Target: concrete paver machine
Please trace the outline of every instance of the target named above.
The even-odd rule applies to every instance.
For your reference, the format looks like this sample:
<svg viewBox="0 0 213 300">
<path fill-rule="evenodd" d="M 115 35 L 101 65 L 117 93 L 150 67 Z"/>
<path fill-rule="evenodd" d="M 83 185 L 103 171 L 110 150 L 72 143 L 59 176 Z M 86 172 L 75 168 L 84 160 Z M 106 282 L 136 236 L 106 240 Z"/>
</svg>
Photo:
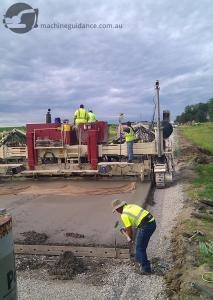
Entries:
<svg viewBox="0 0 213 300">
<path fill-rule="evenodd" d="M 107 122 L 99 121 L 79 125 L 78 128 L 72 127 L 66 123 L 62 124 L 58 123 L 27 124 L 27 128 L 28 170 L 21 172 L 25 176 L 93 176 L 113 178 L 115 176 L 128 178 L 131 176 L 136 177 L 142 181 L 146 179 L 154 181 L 157 187 L 161 188 L 165 187 L 166 182 L 172 180 L 173 169 L 173 155 L 171 139 L 172 125 L 167 121 L 160 121 L 159 88 L 159 82 L 156 81 L 155 86 L 158 117 L 152 128 L 147 124 L 138 123 L 132 125 L 135 131 L 136 139 L 133 147 L 134 159 L 130 164 L 127 160 L 127 145 L 124 138 L 124 129 L 126 125 L 120 122 L 118 126 L 118 137 L 109 143 L 108 131 L 109 127 Z"/>
</svg>

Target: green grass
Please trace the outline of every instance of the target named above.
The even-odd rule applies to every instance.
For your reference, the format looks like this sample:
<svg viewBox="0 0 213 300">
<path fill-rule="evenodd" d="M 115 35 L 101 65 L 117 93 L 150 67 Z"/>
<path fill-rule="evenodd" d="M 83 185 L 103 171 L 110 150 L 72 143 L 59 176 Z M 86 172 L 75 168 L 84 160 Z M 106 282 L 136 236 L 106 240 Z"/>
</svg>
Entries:
<svg viewBox="0 0 213 300">
<path fill-rule="evenodd" d="M 208 123 L 204 123 L 197 126 L 182 126 L 180 130 L 183 135 L 190 141 L 201 148 L 209 151 L 213 154 L 213 121 Z M 207 198 L 213 201 L 213 162 L 208 164 L 198 164 L 195 168 L 197 175 L 196 179 L 193 182 L 193 186 L 192 186 L 194 193 L 195 198 L 199 197 L 200 198 Z"/>
<path fill-rule="evenodd" d="M 117 138 L 117 131 L 118 125 L 114 124 L 109 124 L 108 127 L 109 139 L 108 137 L 109 141 L 110 141 Z"/>
<path fill-rule="evenodd" d="M 188 191 L 188 195 L 192 200 L 197 199 L 201 199 L 206 198 L 213 201 L 213 162 L 208 164 L 196 164 L 195 167 L 196 177 L 193 181 Z M 204 219 L 190 218 L 192 219 L 185 224 L 187 230 L 193 231 L 197 230 L 203 232 L 204 232 L 204 236 L 195 239 L 199 242 L 197 250 L 197 257 L 199 265 L 206 264 L 208 267 L 213 268 L 213 259 L 212 253 L 207 252 L 205 244 L 206 245 L 213 240 L 212 221 Z M 201 148 L 209 151 L 213 154 L 213 123 L 200 124 L 197 126 L 182 126 L 180 130 L 182 135 L 193 144 Z"/>
<path fill-rule="evenodd" d="M 0 127 L 0 132 L 7 132 L 13 130 L 15 128 L 21 130 L 25 132 L 26 131 L 26 127 L 24 126 L 18 126 L 16 127 Z"/>
<path fill-rule="evenodd" d="M 199 249 L 198 254 L 198 258 L 199 264 L 207 264 L 208 267 L 212 269 L 213 267 L 213 245 L 211 241 L 201 241 L 203 240 L 199 241 L 198 248 Z"/>
<path fill-rule="evenodd" d="M 194 188 L 197 190 L 197 194 L 199 197 L 200 198 L 207 198 L 213 201 L 213 163 L 209 163 L 211 164 L 203 165 L 197 165 L 196 168 L 197 176 L 193 183 Z"/>
<path fill-rule="evenodd" d="M 198 124 L 200 125 L 188 126 L 182 126 L 180 129 L 184 136 L 190 141 L 194 144 L 213 153 L 213 122 L 207 122 L 209 123 Z"/>
</svg>

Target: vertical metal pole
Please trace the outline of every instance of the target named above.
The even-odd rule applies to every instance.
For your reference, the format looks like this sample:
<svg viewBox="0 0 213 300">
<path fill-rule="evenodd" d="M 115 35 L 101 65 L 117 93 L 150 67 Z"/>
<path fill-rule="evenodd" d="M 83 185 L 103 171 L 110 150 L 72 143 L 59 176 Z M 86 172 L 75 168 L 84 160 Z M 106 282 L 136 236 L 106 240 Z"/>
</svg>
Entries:
<svg viewBox="0 0 213 300">
<path fill-rule="evenodd" d="M 119 130 L 120 144 L 120 154 L 119 159 L 121 162 L 121 125 L 124 118 L 124 114 L 122 113 L 119 114 L 119 120 L 118 118 L 119 124 Z"/>
<path fill-rule="evenodd" d="M 119 130 L 120 144 L 120 150 L 119 161 L 121 161 L 121 123 L 119 123 Z"/>
<path fill-rule="evenodd" d="M 78 134 L 79 143 L 78 144 L 78 164 L 80 164 L 81 159 L 80 158 L 80 154 L 81 146 L 80 148 L 82 141 L 82 135 L 83 125 L 82 127 L 78 126 L 77 128 Z"/>
<path fill-rule="evenodd" d="M 162 150 L 160 149 L 162 149 L 161 145 L 162 147 L 161 134 L 161 130 L 160 126 L 161 128 L 160 115 L 160 107 L 159 92 L 160 88 L 159 86 L 159 82 L 160 81 L 156 80 L 155 87 L 156 91 L 157 107 L 157 128 L 158 142 L 157 140 L 158 144 L 158 157 L 161 157 L 162 155 Z"/>
</svg>

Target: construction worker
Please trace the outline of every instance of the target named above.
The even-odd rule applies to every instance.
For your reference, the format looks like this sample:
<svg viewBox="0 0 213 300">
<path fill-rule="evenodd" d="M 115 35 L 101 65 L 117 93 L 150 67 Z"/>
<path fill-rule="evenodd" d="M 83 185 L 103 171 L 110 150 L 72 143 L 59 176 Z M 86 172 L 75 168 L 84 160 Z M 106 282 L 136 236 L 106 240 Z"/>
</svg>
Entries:
<svg viewBox="0 0 213 300">
<path fill-rule="evenodd" d="M 89 109 L 88 116 L 88 123 L 96 122 L 97 121 L 96 116 L 91 109 L 90 111 Z"/>
<path fill-rule="evenodd" d="M 135 134 L 133 129 L 131 125 L 131 122 L 127 122 L 127 128 L 124 129 L 125 135 L 125 140 L 127 144 L 127 148 L 128 162 L 130 162 L 131 163 L 133 159 L 133 146 L 135 138 Z"/>
<path fill-rule="evenodd" d="M 64 119 L 63 122 L 61 129 L 63 134 L 63 141 L 65 145 L 70 145 L 71 139 L 71 125 L 70 127 L 69 121 L 68 119 Z"/>
<path fill-rule="evenodd" d="M 74 114 L 74 124 L 77 125 L 84 123 L 87 123 L 88 119 L 88 113 L 86 109 L 85 109 L 83 104 L 81 104 L 79 108 L 79 109 L 76 110 Z"/>
<path fill-rule="evenodd" d="M 117 211 L 117 213 L 121 214 L 121 219 L 124 225 L 123 229 L 126 236 L 129 242 L 133 242 L 133 231 L 136 227 L 137 231 L 135 241 L 135 256 L 136 260 L 139 264 L 140 270 L 140 274 L 147 275 L 151 274 L 151 270 L 150 261 L 148 260 L 146 251 L 150 238 L 154 232 L 156 228 L 156 223 L 154 218 L 150 212 L 135 204 L 128 204 L 127 202 L 116 199 L 112 203 L 112 208 L 113 212 Z"/>
</svg>

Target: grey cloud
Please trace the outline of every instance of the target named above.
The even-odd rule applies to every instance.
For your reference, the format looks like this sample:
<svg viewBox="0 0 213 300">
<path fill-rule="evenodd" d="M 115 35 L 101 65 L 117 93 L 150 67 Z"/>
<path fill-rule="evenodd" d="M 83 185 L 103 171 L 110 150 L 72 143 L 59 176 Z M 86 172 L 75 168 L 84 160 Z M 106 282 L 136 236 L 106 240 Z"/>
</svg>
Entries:
<svg viewBox="0 0 213 300">
<path fill-rule="evenodd" d="M 171 109 L 173 117 L 178 114 L 184 109 L 186 104 L 190 104 L 196 101 L 205 101 L 212 96 L 212 49 L 213 31 L 208 29 L 213 25 L 212 15 L 213 11 L 212 1 L 183 1 L 176 5 L 169 0 L 159 1 L 150 0 L 142 1 L 136 0 L 132 2 L 121 0 L 100 2 L 99 0 L 73 2 L 69 1 L 52 2 L 39 0 L 34 2 L 34 6 L 39 8 L 39 23 L 50 22 L 85 22 L 122 23 L 124 28 L 120 30 L 67 30 L 35 29 L 26 34 L 20 35 L 11 32 L 2 26 L 0 32 L 2 41 L 0 51 L 1 74 L 0 79 L 1 88 L 0 95 L 1 112 L 0 119 L 0 124 L 5 124 L 6 119 L 11 123 L 25 123 L 31 121 L 42 121 L 48 107 L 52 107 L 55 114 L 66 117 L 66 112 L 71 117 L 75 109 L 83 102 L 87 107 L 95 110 L 100 118 L 111 121 L 116 120 L 119 112 L 124 112 L 127 118 L 136 119 L 141 117 L 151 119 L 153 112 L 154 81 L 159 78 L 161 86 L 161 99 L 162 109 Z M 10 1 L 2 1 L 5 9 L 11 5 Z M 11 116 L 5 119 L 6 114 Z"/>
</svg>

